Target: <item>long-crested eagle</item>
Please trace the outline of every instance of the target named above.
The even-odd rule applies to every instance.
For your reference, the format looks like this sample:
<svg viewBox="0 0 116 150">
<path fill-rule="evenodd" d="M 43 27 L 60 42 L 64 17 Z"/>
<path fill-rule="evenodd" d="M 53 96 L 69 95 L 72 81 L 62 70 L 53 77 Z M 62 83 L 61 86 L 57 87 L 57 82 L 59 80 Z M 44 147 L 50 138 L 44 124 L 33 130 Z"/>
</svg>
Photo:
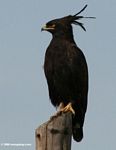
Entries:
<svg viewBox="0 0 116 150">
<path fill-rule="evenodd" d="M 52 39 L 46 51 L 45 58 L 44 66 L 44 70 L 48 85 L 49 92 L 49 96 L 51 100 L 51 103 L 56 107 L 60 106 L 60 111 L 65 112 L 70 111 L 74 114 L 73 117 L 72 126 L 73 138 L 78 142 L 82 140 L 83 136 L 83 127 L 85 115 L 87 107 L 88 85 L 88 69 L 85 57 L 83 53 L 80 48 L 76 45 L 73 35 L 72 24 L 79 25 L 84 30 L 86 30 L 82 23 L 77 20 L 79 20 L 83 18 L 94 18 L 92 17 L 88 17 L 78 16 L 87 6 L 86 4 L 85 7 L 80 11 L 77 14 L 73 15 L 66 16 L 62 18 L 52 20 L 47 23 L 46 24 L 42 29 L 42 30 L 46 30 L 52 34 Z"/>
</svg>

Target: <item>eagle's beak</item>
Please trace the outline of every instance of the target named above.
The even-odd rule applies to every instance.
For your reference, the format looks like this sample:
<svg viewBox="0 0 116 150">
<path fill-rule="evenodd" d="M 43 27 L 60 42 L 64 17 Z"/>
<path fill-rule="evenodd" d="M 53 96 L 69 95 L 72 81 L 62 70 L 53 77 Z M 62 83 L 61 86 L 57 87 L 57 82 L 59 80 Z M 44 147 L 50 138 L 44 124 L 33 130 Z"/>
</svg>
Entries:
<svg viewBox="0 0 116 150">
<path fill-rule="evenodd" d="M 42 31 L 43 31 L 47 30 L 47 26 L 46 25 L 42 27 L 41 30 Z"/>
<path fill-rule="evenodd" d="M 52 26 L 48 27 L 46 25 L 42 27 L 41 30 L 41 31 L 45 31 L 54 30 L 55 28 L 54 27 L 56 26 Z"/>
</svg>

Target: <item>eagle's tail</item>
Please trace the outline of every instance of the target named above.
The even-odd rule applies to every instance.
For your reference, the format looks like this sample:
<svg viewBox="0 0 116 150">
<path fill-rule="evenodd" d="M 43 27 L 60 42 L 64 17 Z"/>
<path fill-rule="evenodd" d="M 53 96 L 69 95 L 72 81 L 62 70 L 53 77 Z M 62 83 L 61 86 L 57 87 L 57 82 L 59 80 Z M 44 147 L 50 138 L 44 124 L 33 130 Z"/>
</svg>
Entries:
<svg viewBox="0 0 116 150">
<path fill-rule="evenodd" d="M 75 114 L 72 119 L 72 131 L 73 137 L 75 141 L 80 142 L 83 138 L 83 130 L 84 118 L 85 114 L 83 113 L 82 115 L 82 111 L 79 109 L 75 108 L 74 111 L 75 109 Z"/>
<path fill-rule="evenodd" d="M 83 127 L 79 125 L 81 124 L 77 123 L 75 124 L 73 124 L 72 131 L 74 140 L 78 142 L 80 142 L 82 140 L 83 136 Z"/>
</svg>

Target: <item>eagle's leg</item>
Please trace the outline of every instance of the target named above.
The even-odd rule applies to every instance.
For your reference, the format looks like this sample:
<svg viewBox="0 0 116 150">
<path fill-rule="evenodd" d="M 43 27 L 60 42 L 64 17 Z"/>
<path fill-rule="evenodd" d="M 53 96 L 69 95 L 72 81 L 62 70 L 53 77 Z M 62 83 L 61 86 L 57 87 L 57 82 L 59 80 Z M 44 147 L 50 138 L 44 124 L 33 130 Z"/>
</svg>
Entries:
<svg viewBox="0 0 116 150">
<path fill-rule="evenodd" d="M 59 111 L 64 108 L 64 104 L 65 103 L 61 102 L 58 107 L 58 111 Z"/>
<path fill-rule="evenodd" d="M 73 112 L 71 113 L 75 115 L 75 112 L 73 108 L 72 107 L 72 103 L 70 102 L 71 103 L 67 103 L 69 104 L 59 110 L 62 112 L 69 112 L 67 111 Z"/>
<path fill-rule="evenodd" d="M 64 105 L 62 101 L 57 108 L 57 112 L 50 118 L 52 119 L 56 117 L 62 113 L 62 111 L 61 111 L 64 107 Z"/>
<path fill-rule="evenodd" d="M 74 116 L 75 114 L 75 112 L 73 108 L 72 107 L 72 103 L 70 103 L 72 102 L 68 103 L 69 104 L 64 107 L 64 105 L 62 101 L 58 107 L 58 109 L 56 113 L 55 112 L 55 116 L 54 114 L 51 118 L 52 119 L 56 117 L 62 113 L 63 111 L 64 113 L 69 111 L 70 113 L 71 111 Z"/>
</svg>

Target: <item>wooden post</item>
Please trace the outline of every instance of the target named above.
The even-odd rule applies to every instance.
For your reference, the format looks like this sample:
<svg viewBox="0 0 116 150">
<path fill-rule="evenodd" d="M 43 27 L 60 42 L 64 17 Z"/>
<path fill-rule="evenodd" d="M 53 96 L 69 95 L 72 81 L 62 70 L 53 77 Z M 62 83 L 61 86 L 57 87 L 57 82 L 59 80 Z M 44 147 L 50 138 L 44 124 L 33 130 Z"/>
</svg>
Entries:
<svg viewBox="0 0 116 150">
<path fill-rule="evenodd" d="M 36 150 L 71 150 L 71 146 L 72 132 L 72 113 L 68 112 L 66 113 L 62 113 L 56 116 L 51 118 L 50 120 L 45 123 L 41 125 L 37 128 L 35 133 L 36 143 Z"/>
</svg>

